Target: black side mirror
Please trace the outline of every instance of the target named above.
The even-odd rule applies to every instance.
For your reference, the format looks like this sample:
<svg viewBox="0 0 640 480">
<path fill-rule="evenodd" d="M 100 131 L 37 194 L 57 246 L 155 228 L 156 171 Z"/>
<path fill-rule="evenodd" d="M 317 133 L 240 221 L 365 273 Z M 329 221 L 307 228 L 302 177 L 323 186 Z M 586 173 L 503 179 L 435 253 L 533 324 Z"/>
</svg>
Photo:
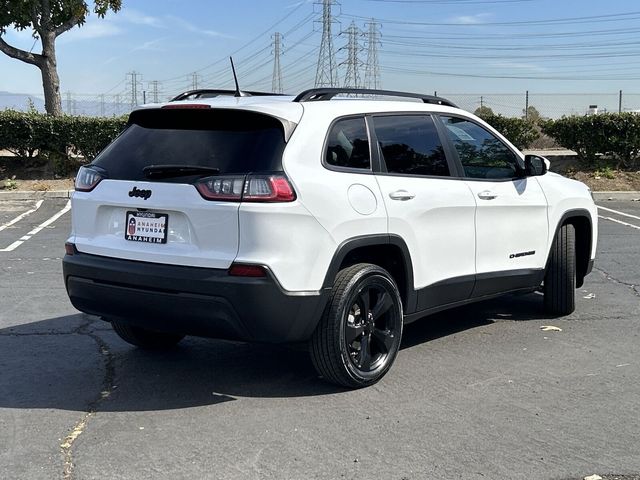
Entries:
<svg viewBox="0 0 640 480">
<path fill-rule="evenodd" d="M 541 156 L 530 154 L 525 156 L 525 176 L 541 176 L 547 173 L 548 169 L 548 160 Z"/>
</svg>

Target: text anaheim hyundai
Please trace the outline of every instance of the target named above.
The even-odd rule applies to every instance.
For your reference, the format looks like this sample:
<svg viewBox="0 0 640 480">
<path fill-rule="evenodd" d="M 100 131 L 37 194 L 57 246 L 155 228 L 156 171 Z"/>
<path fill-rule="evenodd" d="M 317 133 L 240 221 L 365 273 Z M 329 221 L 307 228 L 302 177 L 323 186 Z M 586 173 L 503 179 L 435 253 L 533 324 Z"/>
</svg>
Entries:
<svg viewBox="0 0 640 480">
<path fill-rule="evenodd" d="M 488 124 L 442 98 L 398 92 L 326 88 L 307 90 L 296 97 L 212 90 L 190 91 L 165 104 L 147 105 L 132 112 L 125 131 L 92 162 L 79 170 L 72 202 L 72 228 L 63 262 L 66 289 L 75 308 L 110 321 L 118 335 L 131 344 L 148 348 L 171 347 L 188 335 L 261 342 L 308 342 L 313 364 L 324 379 L 350 388 L 374 384 L 390 369 L 399 349 L 404 324 L 434 312 L 510 292 L 543 290 L 545 311 L 556 316 L 573 312 L 575 290 L 592 269 L 597 240 L 597 212 L 587 186 L 550 172 L 545 158 L 522 154 Z"/>
</svg>

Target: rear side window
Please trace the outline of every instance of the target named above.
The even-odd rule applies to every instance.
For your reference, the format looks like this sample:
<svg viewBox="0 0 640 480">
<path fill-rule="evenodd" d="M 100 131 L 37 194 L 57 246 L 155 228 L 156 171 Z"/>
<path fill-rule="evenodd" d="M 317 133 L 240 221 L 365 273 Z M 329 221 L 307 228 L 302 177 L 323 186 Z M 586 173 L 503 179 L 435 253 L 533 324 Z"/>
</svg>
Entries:
<svg viewBox="0 0 640 480">
<path fill-rule="evenodd" d="M 269 116 L 252 112 L 220 109 L 155 109 L 132 112 L 127 129 L 91 163 L 106 170 L 108 178 L 126 180 L 148 180 L 143 173 L 143 168 L 152 165 L 184 165 L 217 168 L 220 174 L 238 174 L 282 171 L 282 155 L 285 145 L 283 127 L 279 120 Z M 163 181 L 185 182 L 190 179 L 182 177 Z"/>
<path fill-rule="evenodd" d="M 430 116 L 410 115 L 395 115 L 374 118 L 375 131 L 386 167 L 388 172 L 409 175 L 448 176 L 449 170 L 444 151 L 433 120 Z"/>
<path fill-rule="evenodd" d="M 369 142 L 364 116 L 358 118 L 348 118 L 339 120 L 334 123 L 329 134 L 325 158 L 326 164 L 333 166 L 358 169 L 371 169 Z"/>
</svg>

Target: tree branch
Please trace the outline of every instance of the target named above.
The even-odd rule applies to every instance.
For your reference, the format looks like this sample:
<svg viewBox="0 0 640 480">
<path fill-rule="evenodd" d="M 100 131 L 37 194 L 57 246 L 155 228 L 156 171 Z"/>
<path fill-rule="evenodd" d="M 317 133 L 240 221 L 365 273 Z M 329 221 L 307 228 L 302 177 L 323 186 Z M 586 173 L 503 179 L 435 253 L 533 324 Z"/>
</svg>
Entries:
<svg viewBox="0 0 640 480">
<path fill-rule="evenodd" d="M 42 56 L 40 55 L 31 53 L 14 47 L 6 43 L 0 35 L 0 51 L 11 57 L 22 61 L 26 63 L 34 65 L 39 66 L 42 61 Z"/>
<path fill-rule="evenodd" d="M 57 37 L 63 33 L 69 30 L 79 24 L 80 20 L 81 19 L 76 16 L 75 16 L 70 19 L 53 30 L 55 37 Z"/>
</svg>

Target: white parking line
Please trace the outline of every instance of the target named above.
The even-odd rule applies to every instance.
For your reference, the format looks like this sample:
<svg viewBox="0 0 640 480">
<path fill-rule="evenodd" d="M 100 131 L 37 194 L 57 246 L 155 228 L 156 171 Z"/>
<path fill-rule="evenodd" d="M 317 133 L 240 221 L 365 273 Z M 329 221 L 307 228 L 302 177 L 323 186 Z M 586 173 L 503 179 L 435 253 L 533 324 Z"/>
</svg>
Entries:
<svg viewBox="0 0 640 480">
<path fill-rule="evenodd" d="M 624 222 L 613 218 L 600 215 L 598 215 L 598 217 L 604 219 L 620 224 L 639 230 L 640 230 L 640 226 L 635 225 Z"/>
<path fill-rule="evenodd" d="M 640 216 L 631 215 L 624 212 L 619 211 L 604 207 L 600 206 L 597 206 L 597 208 L 623 216 L 630 218 L 634 218 L 635 219 L 640 220 Z"/>
<path fill-rule="evenodd" d="M 33 229 L 25 235 L 4 249 L 0 249 L 0 252 L 9 252 L 14 250 L 23 243 L 31 238 L 40 231 L 53 223 L 66 213 L 71 209 L 71 203 L 72 202 L 68 201 L 64 208 L 48 219 Z"/>
<path fill-rule="evenodd" d="M 0 225 L 0 231 L 1 231 L 13 225 L 29 215 L 39 209 L 43 202 L 43 200 L 38 200 L 36 203 L 34 208 L 21 214 L 12 220 L 2 225 Z"/>
</svg>

